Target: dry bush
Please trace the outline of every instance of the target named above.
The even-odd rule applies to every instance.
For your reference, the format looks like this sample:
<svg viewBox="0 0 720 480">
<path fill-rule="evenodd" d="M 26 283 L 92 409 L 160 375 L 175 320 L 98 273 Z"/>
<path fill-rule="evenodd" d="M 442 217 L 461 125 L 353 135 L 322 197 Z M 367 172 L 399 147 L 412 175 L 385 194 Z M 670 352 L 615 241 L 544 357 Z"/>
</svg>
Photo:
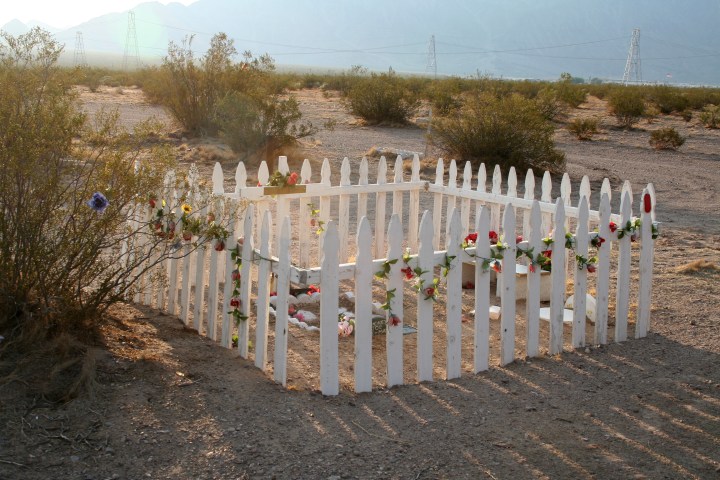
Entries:
<svg viewBox="0 0 720 480">
<path fill-rule="evenodd" d="M 591 140 L 593 136 L 599 132 L 599 120 L 594 117 L 587 117 L 583 118 L 576 118 L 569 122 L 566 129 L 571 133 L 575 135 L 578 140 Z"/>
<path fill-rule="evenodd" d="M 710 104 L 703 107 L 703 110 L 700 114 L 700 119 L 703 124 L 706 128 L 713 129 L 719 128 L 720 124 L 720 105 L 714 105 Z"/>
<path fill-rule="evenodd" d="M 347 102 L 352 113 L 360 117 L 370 124 L 406 124 L 419 106 L 419 96 L 409 89 L 406 81 L 392 73 L 377 74 L 373 73 L 369 76 L 357 78 L 347 93 Z"/>
<path fill-rule="evenodd" d="M 685 138 L 680 135 L 677 130 L 671 127 L 658 129 L 651 133 L 649 141 L 650 145 L 657 150 L 676 150 L 685 143 Z"/>
<path fill-rule="evenodd" d="M 611 92 L 608 103 L 611 113 L 616 117 L 620 126 L 624 128 L 630 128 L 641 119 L 645 112 L 646 105 L 641 92 L 636 89 L 625 87 L 620 87 Z"/>
<path fill-rule="evenodd" d="M 676 272 L 683 274 L 710 273 L 720 272 L 720 267 L 714 263 L 706 259 L 700 259 L 691 262 L 687 264 L 677 267 Z"/>
</svg>

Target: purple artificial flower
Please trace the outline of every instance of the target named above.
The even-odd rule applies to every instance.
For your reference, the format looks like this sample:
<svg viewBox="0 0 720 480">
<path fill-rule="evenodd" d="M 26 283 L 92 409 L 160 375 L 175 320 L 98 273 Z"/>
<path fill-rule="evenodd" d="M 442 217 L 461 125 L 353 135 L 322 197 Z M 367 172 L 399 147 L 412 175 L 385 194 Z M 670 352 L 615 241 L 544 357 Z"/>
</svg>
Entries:
<svg viewBox="0 0 720 480">
<path fill-rule="evenodd" d="M 92 199 L 87 202 L 88 206 L 94 210 L 99 213 L 103 213 L 110 203 L 107 199 L 103 194 L 99 192 L 95 192 L 92 197 Z"/>
</svg>

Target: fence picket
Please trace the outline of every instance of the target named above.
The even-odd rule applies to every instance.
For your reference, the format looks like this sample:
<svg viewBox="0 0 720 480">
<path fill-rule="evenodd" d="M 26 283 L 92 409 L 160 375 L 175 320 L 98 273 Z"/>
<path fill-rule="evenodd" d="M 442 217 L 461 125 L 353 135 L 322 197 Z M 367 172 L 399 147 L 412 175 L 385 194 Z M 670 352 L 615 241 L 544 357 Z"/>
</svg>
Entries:
<svg viewBox="0 0 720 480">
<path fill-rule="evenodd" d="M 544 171 L 541 187 L 541 201 L 547 203 L 552 203 L 552 180 L 549 171 Z M 542 213 L 542 232 L 544 238 L 553 228 L 552 213 Z"/>
<path fill-rule="evenodd" d="M 393 214 L 397 214 L 401 218 L 403 218 L 403 193 L 400 189 L 396 189 L 392 195 L 393 204 L 392 209 Z M 394 166 L 393 184 L 399 185 L 404 182 L 403 175 L 403 163 L 402 156 L 398 154 Z"/>
<path fill-rule="evenodd" d="M 357 212 L 358 224 L 362 218 L 367 216 L 368 193 L 358 193 Z M 366 157 L 363 157 L 360 164 L 359 171 L 359 176 L 358 185 L 367 186 L 369 182 L 368 161 Z"/>
<path fill-rule="evenodd" d="M 433 315 L 434 303 L 431 297 L 426 299 L 423 292 L 418 292 L 417 297 L 417 382 L 433 381 Z M 417 260 L 420 271 L 424 272 L 418 280 L 424 285 L 431 285 L 435 266 L 434 260 L 433 235 L 433 219 L 431 211 L 424 211 L 420 225 L 420 242 Z"/>
<path fill-rule="evenodd" d="M 387 376 L 387 387 L 403 384 L 403 281 L 403 277 L 400 271 L 402 262 L 399 260 L 391 266 L 387 281 L 387 291 L 394 292 L 394 296 L 389 303 L 390 307 L 386 315 L 388 325 L 386 332 Z M 403 253 L 402 248 L 402 226 L 401 219 L 397 214 L 393 214 L 388 227 L 388 249 L 387 260 L 401 259 Z M 392 326 L 390 317 L 391 313 L 399 319 L 399 324 Z"/>
<path fill-rule="evenodd" d="M 254 240 L 253 235 L 255 215 L 255 205 L 249 204 L 245 213 L 243 229 L 243 242 L 241 254 L 242 264 L 240 271 L 241 278 L 239 295 L 240 299 L 240 308 L 241 316 L 245 317 L 238 326 L 238 349 L 241 357 L 247 359 L 249 347 L 249 331 L 250 297 L 252 282 L 252 265 L 254 245 Z"/>
<path fill-rule="evenodd" d="M 500 211 L 501 205 L 498 203 L 492 203 L 490 209 L 491 207 L 491 230 L 498 232 L 500 231 Z M 491 193 L 497 195 L 501 195 L 502 173 L 499 165 L 495 165 L 492 181 L 492 188 Z"/>
<path fill-rule="evenodd" d="M 642 193 L 640 202 L 641 222 L 641 245 L 639 267 L 639 295 L 636 326 L 635 331 L 635 338 L 641 338 L 646 336 L 648 331 L 650 322 L 651 302 L 652 273 L 654 249 L 654 239 L 652 239 L 652 225 L 653 201 L 651 193 L 652 184 L 648 184 L 647 188 Z"/>
<path fill-rule="evenodd" d="M 338 223 L 339 227 L 339 259 L 340 263 L 345 263 L 348 259 L 349 226 L 350 210 L 350 195 L 339 195 Z M 348 157 L 345 157 L 341 166 L 341 173 L 340 186 L 350 186 L 350 165 Z"/>
<path fill-rule="evenodd" d="M 475 306 L 474 327 L 475 331 L 474 342 L 474 373 L 487 370 L 489 366 L 489 317 L 490 301 L 489 297 L 490 287 L 490 271 L 482 268 L 483 258 L 490 258 L 489 232 L 490 228 L 490 214 L 488 206 L 480 207 L 479 213 L 476 217 L 475 229 L 477 233 L 475 268 Z"/>
<path fill-rule="evenodd" d="M 278 171 L 284 175 L 288 174 L 290 170 L 289 168 L 287 156 L 279 156 L 278 161 Z"/>
<path fill-rule="evenodd" d="M 263 218 L 260 236 L 260 264 L 258 270 L 258 288 L 256 302 L 257 317 L 256 322 L 255 361 L 255 366 L 264 371 L 267 364 L 267 348 L 268 344 L 270 281 L 271 274 L 270 269 L 270 262 L 265 259 L 270 259 L 270 240 L 272 237 L 272 219 L 270 211 L 265 211 Z"/>
<path fill-rule="evenodd" d="M 450 228 L 450 220 L 452 217 L 452 213 L 456 206 L 456 195 L 449 195 L 447 199 L 446 213 L 445 218 L 446 222 L 445 227 L 445 234 L 446 242 L 449 238 Z M 450 163 L 448 175 L 448 189 L 455 192 L 457 189 L 457 165 L 455 160 L 453 158 Z M 446 243 L 445 249 L 449 249 L 450 245 Z"/>
<path fill-rule="evenodd" d="M 525 183 L 524 199 L 533 201 L 535 198 L 535 179 L 533 170 L 531 168 L 526 172 Z M 525 238 L 529 238 L 531 231 L 530 221 L 531 215 L 531 209 L 523 209 L 523 227 L 522 234 Z"/>
<path fill-rule="evenodd" d="M 310 207 L 312 204 L 311 198 L 300 198 L 298 210 L 298 226 L 297 231 L 299 247 L 299 267 L 308 268 L 311 266 L 311 239 L 318 227 L 311 227 L 311 216 Z M 304 185 L 311 182 L 312 171 L 309 160 L 305 159 L 302 164 L 300 176 L 300 184 Z"/>
<path fill-rule="evenodd" d="M 189 314 L 190 294 L 191 284 L 190 280 L 191 274 L 191 264 L 192 246 L 186 243 L 183 247 L 183 267 L 182 280 L 180 317 L 184 324 L 187 326 L 189 322 Z"/>
<path fill-rule="evenodd" d="M 237 237 L 234 232 L 231 232 L 226 245 L 224 266 L 221 277 L 224 283 L 222 308 L 221 313 L 221 345 L 227 348 L 231 348 L 232 344 L 232 334 L 233 328 L 231 322 L 230 307 L 230 303 L 234 286 L 234 282 L 232 278 L 232 274 L 236 267 L 235 261 L 232 260 L 232 256 L 230 252 L 236 249 L 237 245 Z"/>
<path fill-rule="evenodd" d="M 566 272 L 565 268 L 566 262 L 565 237 L 565 212 L 563 199 L 559 197 L 556 202 L 556 207 L 554 231 L 552 249 L 552 266 L 551 279 L 552 287 L 550 313 L 550 345 L 549 352 L 552 356 L 563 351 L 563 326 L 564 312 Z"/>
<path fill-rule="evenodd" d="M 481 163 L 478 169 L 476 191 L 482 193 L 486 193 L 486 189 L 487 175 L 485 164 Z M 478 216 L 480 212 L 482 206 L 486 203 L 478 199 L 475 203 L 475 225 L 477 224 Z"/>
<path fill-rule="evenodd" d="M 363 215 L 358 226 L 356 245 L 357 249 L 355 275 L 355 362 L 354 366 L 355 372 L 355 389 L 357 393 L 372 391 L 372 283 L 374 274 L 372 260 L 372 234 L 369 220 Z"/>
<path fill-rule="evenodd" d="M 321 265 L 322 269 L 321 284 L 320 325 L 320 382 L 323 395 L 337 395 L 339 391 L 338 327 L 338 295 L 339 277 L 338 273 L 339 267 L 338 262 L 339 238 L 337 225 L 335 221 L 331 221 L 326 225 L 324 253 Z"/>
<path fill-rule="evenodd" d="M 607 344 L 608 315 L 609 293 L 610 261 L 610 254 L 611 246 L 609 225 L 610 213 L 610 194 L 605 190 L 601 195 L 601 199 L 599 209 L 599 236 L 606 240 L 600 246 L 598 250 L 598 259 L 596 289 L 596 315 L 594 335 L 594 343 L 602 345 Z M 604 188 L 605 182 L 602 183 Z"/>
<path fill-rule="evenodd" d="M 441 232 L 443 199 L 444 195 L 438 192 L 434 194 L 433 207 L 433 220 L 434 242 L 435 249 L 440 249 L 442 245 L 442 241 L 440 233 Z M 436 167 L 436 173 L 434 185 L 440 187 L 444 186 L 444 166 L 443 159 L 439 157 Z"/>
<path fill-rule="evenodd" d="M 236 186 L 234 192 L 236 196 L 239 196 L 242 189 L 246 188 L 247 180 L 247 174 L 245 166 L 242 161 L 238 163 L 235 174 Z"/>
<path fill-rule="evenodd" d="M 205 244 L 198 247 L 196 252 L 195 263 L 195 291 L 193 305 L 193 327 L 199 334 L 203 334 L 204 301 L 205 287 L 204 278 L 205 268 L 206 248 Z"/>
<path fill-rule="evenodd" d="M 287 353 L 288 331 L 288 301 L 290 285 L 290 271 L 291 223 L 289 217 L 285 217 L 282 221 L 282 225 L 278 252 L 279 264 L 277 283 L 276 313 L 275 324 L 274 355 L 273 365 L 274 381 L 285 386 L 287 383 Z"/>
<path fill-rule="evenodd" d="M 470 206 L 471 202 L 470 198 L 465 198 L 463 195 L 461 202 L 461 218 L 462 230 L 461 234 L 464 236 L 468 233 L 470 226 Z M 461 189 L 465 192 L 468 192 L 472 190 L 471 181 L 472 183 L 472 168 L 470 163 L 468 160 L 465 164 L 463 175 L 463 181 Z"/>
<path fill-rule="evenodd" d="M 516 260 L 515 211 L 511 204 L 507 204 L 504 211 L 503 226 L 503 231 L 507 247 L 503 252 L 502 269 L 501 274 L 502 282 L 501 305 L 501 365 L 506 365 L 514 361 L 516 298 Z"/>
<path fill-rule="evenodd" d="M 631 240 L 630 235 L 625 235 L 623 238 L 618 240 L 618 268 L 617 277 L 616 302 L 615 341 L 620 342 L 627 340 L 627 331 L 629 307 L 629 294 L 630 278 L 631 256 Z M 625 191 L 621 200 L 621 223 L 618 227 L 618 231 L 630 221 L 632 216 L 632 195 L 628 184 L 626 181 L 628 188 L 623 187 Z"/>
<path fill-rule="evenodd" d="M 446 285 L 447 358 L 446 379 L 458 378 L 461 376 L 462 360 L 461 355 L 462 339 L 462 264 L 460 256 L 461 252 L 461 240 L 463 229 L 461 222 L 459 209 L 454 208 L 449 217 L 449 230 L 446 262 L 450 262 L 451 266 L 447 272 Z"/>
<path fill-rule="evenodd" d="M 507 196 L 512 197 L 517 197 L 517 176 L 515 167 L 511 166 L 509 170 L 508 177 L 508 183 Z"/>
<path fill-rule="evenodd" d="M 590 207 L 591 195 L 591 187 L 588 175 L 583 175 L 579 189 L 579 196 L 587 199 L 588 204 L 588 208 Z"/>
<path fill-rule="evenodd" d="M 528 357 L 535 357 L 539 355 L 539 320 L 540 298 L 540 283 L 542 271 L 539 265 L 534 265 L 530 262 L 527 278 L 526 322 L 527 320 L 526 335 L 526 352 Z M 539 202 L 535 199 L 529 216 L 528 247 L 534 258 L 543 251 L 542 234 L 542 222 Z"/>
<path fill-rule="evenodd" d="M 375 216 L 375 258 L 382 258 L 385 253 L 386 204 L 386 193 L 382 192 L 376 193 Z M 378 168 L 377 185 L 383 185 L 387 183 L 387 165 L 385 157 L 381 156 Z"/>
<path fill-rule="evenodd" d="M 573 348 L 577 348 L 584 347 L 586 342 L 586 306 L 587 284 L 587 268 L 584 268 L 581 262 L 576 261 L 574 290 L 572 340 Z M 576 255 L 587 258 L 588 254 L 588 247 L 589 213 L 588 204 L 589 198 L 585 196 L 581 193 L 576 233 Z"/>
<path fill-rule="evenodd" d="M 325 226 L 329 223 L 331 210 L 331 197 L 327 196 L 321 196 L 319 202 L 319 221 Z M 320 184 L 330 187 L 331 185 L 331 170 L 329 160 L 325 157 L 321 169 L 321 179 Z M 322 262 L 322 251 L 324 244 L 325 231 L 320 234 L 318 241 L 318 260 Z"/>
<path fill-rule="evenodd" d="M 407 234 L 408 236 L 408 246 L 412 252 L 418 252 L 418 226 L 420 203 L 420 189 L 412 189 L 409 194 L 409 217 Z M 411 182 L 415 183 L 420 181 L 420 166 L 419 155 L 415 154 L 412 161 Z"/>
</svg>

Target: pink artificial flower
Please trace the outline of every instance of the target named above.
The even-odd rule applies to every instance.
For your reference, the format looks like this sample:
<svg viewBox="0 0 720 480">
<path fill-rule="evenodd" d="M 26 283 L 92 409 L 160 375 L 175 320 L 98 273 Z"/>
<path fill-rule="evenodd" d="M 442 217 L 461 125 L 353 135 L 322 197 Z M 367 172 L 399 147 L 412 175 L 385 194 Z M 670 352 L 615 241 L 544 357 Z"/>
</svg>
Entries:
<svg viewBox="0 0 720 480">
<path fill-rule="evenodd" d="M 296 312 L 296 310 L 294 306 L 293 305 L 289 305 L 288 308 L 288 314 L 291 316 L 295 314 Z"/>
<path fill-rule="evenodd" d="M 289 176 L 287 180 L 287 184 L 291 186 L 296 185 L 298 180 L 298 175 L 296 172 L 292 172 Z"/>
<path fill-rule="evenodd" d="M 401 320 L 397 315 L 393 314 L 389 317 L 388 321 L 389 325 L 394 327 L 400 325 L 401 321 Z"/>
<path fill-rule="evenodd" d="M 241 274 L 239 270 L 238 269 L 234 269 L 236 270 L 233 270 L 231 275 L 232 281 L 236 282 L 240 280 L 241 278 Z"/>
<path fill-rule="evenodd" d="M 351 335 L 353 331 L 353 326 L 350 322 L 346 321 L 342 321 L 338 323 L 338 335 L 342 337 L 347 337 Z"/>
<path fill-rule="evenodd" d="M 191 232 L 185 231 L 184 231 L 182 235 L 184 241 L 191 241 L 193 236 Z"/>
<path fill-rule="evenodd" d="M 516 244 L 518 244 L 522 242 L 523 240 L 523 236 L 521 235 L 517 235 L 516 238 Z"/>
<path fill-rule="evenodd" d="M 225 248 L 225 242 L 222 240 L 217 240 L 215 243 L 214 247 L 215 251 L 222 252 Z"/>
<path fill-rule="evenodd" d="M 304 315 L 300 312 L 298 312 L 298 313 L 294 315 L 294 318 L 301 322 L 305 321 L 304 320 Z"/>
</svg>

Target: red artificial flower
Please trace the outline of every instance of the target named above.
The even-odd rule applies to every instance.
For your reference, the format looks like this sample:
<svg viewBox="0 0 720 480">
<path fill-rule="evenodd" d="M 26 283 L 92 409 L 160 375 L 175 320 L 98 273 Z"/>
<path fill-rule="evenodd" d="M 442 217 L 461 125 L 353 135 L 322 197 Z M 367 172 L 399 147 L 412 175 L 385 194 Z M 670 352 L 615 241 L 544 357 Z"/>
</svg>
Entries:
<svg viewBox="0 0 720 480">
<path fill-rule="evenodd" d="M 273 291 L 269 293 L 270 297 L 277 296 L 277 292 Z"/>
<path fill-rule="evenodd" d="M 313 284 L 308 287 L 307 292 L 308 295 L 315 293 L 319 293 L 320 292 L 320 288 L 316 285 Z"/>
<path fill-rule="evenodd" d="M 191 232 L 185 231 L 184 231 L 182 235 L 184 241 L 188 241 L 188 242 L 192 240 L 193 235 Z"/>
<path fill-rule="evenodd" d="M 291 186 L 296 185 L 298 180 L 298 175 L 296 172 L 292 172 L 289 176 L 287 180 L 287 184 Z"/>
<path fill-rule="evenodd" d="M 401 320 L 397 315 L 393 314 L 389 317 L 388 324 L 389 322 L 390 326 L 398 326 L 401 322 Z"/>
<path fill-rule="evenodd" d="M 239 308 L 241 304 L 240 298 L 234 297 L 230 299 L 230 306 L 234 308 Z"/>
<path fill-rule="evenodd" d="M 472 232 L 465 237 L 465 243 L 468 244 L 475 244 L 477 241 L 477 236 L 478 236 L 477 232 Z"/>
<path fill-rule="evenodd" d="M 294 306 L 293 305 L 289 305 L 288 308 L 288 314 L 291 316 L 295 314 L 296 312 L 296 310 Z"/>
<path fill-rule="evenodd" d="M 217 240 L 214 246 L 214 249 L 219 252 L 223 251 L 225 248 L 225 242 L 222 240 Z"/>
<path fill-rule="evenodd" d="M 594 273 L 596 270 L 596 266 L 593 264 L 587 264 L 587 271 L 590 273 Z"/>
<path fill-rule="evenodd" d="M 490 230 L 488 235 L 489 237 L 490 242 L 493 244 L 497 244 L 497 243 L 499 239 L 497 232 L 493 231 L 495 230 Z"/>
<path fill-rule="evenodd" d="M 239 270 L 237 269 L 236 269 L 232 271 L 232 276 L 231 274 L 232 281 L 236 282 L 240 280 L 241 278 L 241 274 Z"/>
<path fill-rule="evenodd" d="M 316 225 L 316 220 L 315 218 L 311 218 L 310 221 L 310 226 L 315 227 Z"/>
<path fill-rule="evenodd" d="M 299 312 L 293 317 L 297 320 L 301 322 L 305 321 L 304 320 L 304 315 L 301 313 Z"/>
<path fill-rule="evenodd" d="M 436 289 L 433 287 L 428 287 L 425 289 L 425 293 L 426 297 L 432 297 L 435 295 Z"/>
<path fill-rule="evenodd" d="M 521 235 L 517 235 L 516 238 L 516 244 L 518 244 L 522 242 L 523 240 L 523 236 Z"/>
<path fill-rule="evenodd" d="M 463 285 L 463 288 L 466 289 L 474 289 L 475 287 L 474 283 L 470 281 L 466 281 Z"/>
<path fill-rule="evenodd" d="M 649 193 L 645 193 L 643 200 L 644 204 L 644 209 L 645 213 L 650 213 L 652 208 L 652 204 L 651 199 Z"/>
<path fill-rule="evenodd" d="M 542 252 L 542 255 L 548 258 L 551 258 L 552 256 L 552 250 L 549 249 Z"/>
<path fill-rule="evenodd" d="M 631 242 L 635 242 L 637 240 L 638 236 L 638 234 L 636 233 L 632 233 L 630 237 Z"/>
<path fill-rule="evenodd" d="M 497 273 L 501 273 L 502 270 L 499 262 L 493 262 L 492 266 L 493 270 Z"/>
<path fill-rule="evenodd" d="M 614 233 L 617 229 L 617 224 L 611 221 L 609 224 L 609 227 L 610 231 Z"/>
<path fill-rule="evenodd" d="M 536 269 L 534 265 L 535 264 L 530 264 L 528 268 L 531 273 L 535 273 Z"/>
<path fill-rule="evenodd" d="M 151 208 L 155 208 L 156 206 L 156 199 L 152 198 L 149 200 L 149 204 Z"/>
<path fill-rule="evenodd" d="M 400 270 L 405 276 L 406 279 L 411 279 L 414 277 L 414 273 L 412 269 L 408 266 Z"/>
</svg>

